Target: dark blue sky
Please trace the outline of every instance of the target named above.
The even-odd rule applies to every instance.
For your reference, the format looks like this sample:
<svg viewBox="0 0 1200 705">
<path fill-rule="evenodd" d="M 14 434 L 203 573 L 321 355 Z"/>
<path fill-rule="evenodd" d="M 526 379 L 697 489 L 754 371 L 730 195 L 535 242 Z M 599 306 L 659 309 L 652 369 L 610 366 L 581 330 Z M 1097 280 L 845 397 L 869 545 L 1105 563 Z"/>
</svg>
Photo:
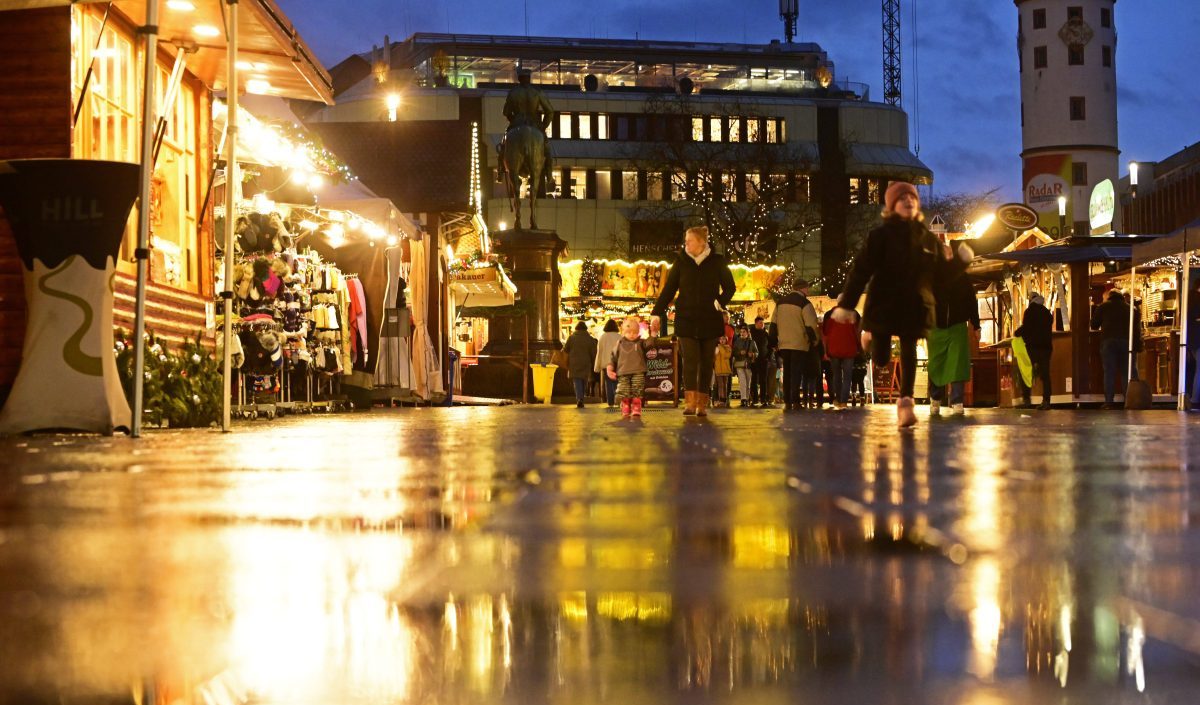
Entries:
<svg viewBox="0 0 1200 705">
<path fill-rule="evenodd" d="M 935 191 L 976 191 L 999 186 L 1007 199 L 1020 199 L 1019 79 L 1016 52 L 1017 11 L 1011 0 L 904 0 L 905 109 L 919 120 L 919 155 L 935 172 Z M 1159 160 L 1200 139 L 1200 84 L 1196 46 L 1200 31 L 1200 0 L 1119 0 L 1116 5 L 1121 160 Z M 528 0 L 530 35 L 717 41 L 762 43 L 782 36 L 777 0 L 615 0 L 608 2 Z M 418 31 L 494 34 L 525 34 L 524 0 L 354 0 L 338 4 L 323 0 L 277 0 L 327 67 L 383 41 L 385 32 L 396 41 Z M 882 99 L 880 0 L 800 0 L 799 40 L 820 43 L 836 64 L 839 79 L 869 83 L 873 100 Z M 912 51 L 915 25 L 917 52 Z"/>
</svg>

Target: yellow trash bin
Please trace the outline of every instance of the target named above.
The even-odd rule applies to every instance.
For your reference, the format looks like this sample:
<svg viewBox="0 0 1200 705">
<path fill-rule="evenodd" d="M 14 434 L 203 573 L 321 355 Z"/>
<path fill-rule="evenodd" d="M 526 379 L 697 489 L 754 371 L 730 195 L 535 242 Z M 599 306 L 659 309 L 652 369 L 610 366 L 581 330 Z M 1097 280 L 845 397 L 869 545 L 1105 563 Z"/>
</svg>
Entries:
<svg viewBox="0 0 1200 705">
<path fill-rule="evenodd" d="M 551 404 L 554 377 L 558 366 L 553 364 L 544 364 L 536 363 L 530 365 L 533 376 L 534 397 L 542 399 L 544 404 Z"/>
</svg>

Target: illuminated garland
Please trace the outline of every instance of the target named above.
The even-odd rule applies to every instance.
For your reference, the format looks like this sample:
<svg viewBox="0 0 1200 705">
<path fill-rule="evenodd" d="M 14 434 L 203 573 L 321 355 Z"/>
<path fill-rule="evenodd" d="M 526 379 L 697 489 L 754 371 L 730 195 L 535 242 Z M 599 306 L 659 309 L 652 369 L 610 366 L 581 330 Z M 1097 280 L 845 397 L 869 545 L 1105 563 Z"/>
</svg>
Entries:
<svg viewBox="0 0 1200 705">
<path fill-rule="evenodd" d="M 329 176 L 336 183 L 346 183 L 357 179 L 348 166 L 324 146 L 320 139 L 301 127 L 287 121 L 278 120 L 269 122 L 270 126 L 278 130 L 285 139 L 293 143 L 297 149 L 307 152 L 314 165 Z"/>
</svg>

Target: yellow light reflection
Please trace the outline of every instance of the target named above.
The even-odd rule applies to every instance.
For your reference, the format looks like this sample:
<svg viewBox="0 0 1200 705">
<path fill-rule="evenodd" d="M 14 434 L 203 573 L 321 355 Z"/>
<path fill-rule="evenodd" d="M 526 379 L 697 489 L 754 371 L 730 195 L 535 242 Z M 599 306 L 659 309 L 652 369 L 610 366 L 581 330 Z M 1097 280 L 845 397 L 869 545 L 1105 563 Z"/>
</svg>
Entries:
<svg viewBox="0 0 1200 705">
<path fill-rule="evenodd" d="M 228 596 L 232 619 L 226 650 L 231 670 L 256 698 L 276 702 L 305 700 L 354 692 L 370 699 L 399 700 L 408 698 L 410 678 L 416 666 L 414 631 L 406 617 L 391 605 L 385 595 L 397 584 L 412 552 L 401 538 L 387 535 L 342 535 L 263 527 L 240 527 L 230 531 L 227 540 L 230 563 Z"/>
<path fill-rule="evenodd" d="M 996 559 L 986 555 L 973 562 L 970 568 L 970 580 L 973 603 L 969 616 L 972 650 L 968 668 L 969 672 L 982 680 L 990 681 L 994 678 L 1002 626 L 1002 612 L 998 601 L 1000 588 L 1000 569 Z"/>
</svg>

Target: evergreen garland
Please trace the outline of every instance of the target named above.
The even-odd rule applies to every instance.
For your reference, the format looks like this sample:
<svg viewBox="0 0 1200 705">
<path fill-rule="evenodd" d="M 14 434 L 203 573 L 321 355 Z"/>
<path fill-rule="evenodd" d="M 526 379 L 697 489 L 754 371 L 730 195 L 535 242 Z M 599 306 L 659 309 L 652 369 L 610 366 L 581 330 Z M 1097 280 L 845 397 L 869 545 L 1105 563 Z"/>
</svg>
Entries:
<svg viewBox="0 0 1200 705">
<path fill-rule="evenodd" d="M 145 364 L 143 386 L 143 399 L 144 421 L 152 425 L 176 428 L 185 427 L 206 427 L 218 422 L 221 412 L 222 383 L 219 365 L 211 353 L 201 345 L 199 334 L 176 352 L 169 351 L 151 334 L 147 334 L 145 345 Z M 121 330 L 116 333 L 115 352 L 120 380 L 128 401 L 133 407 L 133 382 L 135 351 L 130 332 Z"/>
</svg>

